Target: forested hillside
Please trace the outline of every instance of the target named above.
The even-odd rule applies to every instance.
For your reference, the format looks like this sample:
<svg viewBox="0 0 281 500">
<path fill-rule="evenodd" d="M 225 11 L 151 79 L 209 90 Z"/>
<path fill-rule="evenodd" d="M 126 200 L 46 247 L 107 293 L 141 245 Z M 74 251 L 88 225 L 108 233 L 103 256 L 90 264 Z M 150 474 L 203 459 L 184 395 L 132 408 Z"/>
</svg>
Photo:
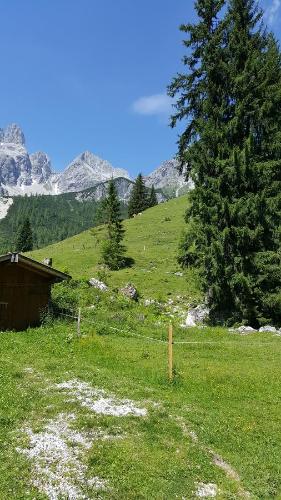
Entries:
<svg viewBox="0 0 281 500">
<path fill-rule="evenodd" d="M 6 217 L 0 221 L 0 253 L 13 250 L 17 231 L 19 225 L 26 216 L 30 219 L 33 234 L 34 248 L 40 248 L 46 245 L 59 241 L 89 228 L 97 224 L 97 213 L 100 203 L 93 200 L 86 200 L 82 202 L 76 199 L 76 193 L 69 193 L 56 196 L 41 195 L 26 197 L 15 197 Z M 127 213 L 125 205 L 122 203 L 122 212 L 125 218 Z"/>
</svg>

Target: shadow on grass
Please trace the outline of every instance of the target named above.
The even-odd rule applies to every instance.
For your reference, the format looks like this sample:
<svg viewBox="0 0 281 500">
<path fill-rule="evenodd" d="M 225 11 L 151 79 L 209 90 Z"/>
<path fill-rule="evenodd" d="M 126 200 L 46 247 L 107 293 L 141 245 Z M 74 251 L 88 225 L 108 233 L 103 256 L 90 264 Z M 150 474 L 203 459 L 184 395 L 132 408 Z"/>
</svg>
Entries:
<svg viewBox="0 0 281 500">
<path fill-rule="evenodd" d="M 131 257 L 124 257 L 123 261 L 123 265 L 122 268 L 130 268 L 135 264 L 135 260 Z"/>
</svg>

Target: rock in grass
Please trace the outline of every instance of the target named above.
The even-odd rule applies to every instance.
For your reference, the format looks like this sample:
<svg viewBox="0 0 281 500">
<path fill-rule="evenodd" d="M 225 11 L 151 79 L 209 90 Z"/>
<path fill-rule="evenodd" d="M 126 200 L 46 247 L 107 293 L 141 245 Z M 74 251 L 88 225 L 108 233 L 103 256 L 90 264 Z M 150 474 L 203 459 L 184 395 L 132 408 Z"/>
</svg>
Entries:
<svg viewBox="0 0 281 500">
<path fill-rule="evenodd" d="M 256 332 L 257 330 L 250 326 L 247 326 L 244 325 L 240 326 L 237 330 L 238 332 L 243 333 L 252 332 Z"/>
<path fill-rule="evenodd" d="M 198 483 L 197 486 L 197 490 L 195 494 L 197 498 L 214 498 L 217 496 L 218 492 L 218 488 L 216 484 L 212 483 L 205 484 L 203 483 Z"/>
<path fill-rule="evenodd" d="M 156 303 L 156 300 L 154 299 L 145 299 L 144 302 L 144 306 L 147 307 Z"/>
<path fill-rule="evenodd" d="M 130 283 L 127 284 L 127 285 L 119 290 L 123 295 L 133 300 L 137 301 L 138 299 L 138 292 L 134 285 Z"/>
<path fill-rule="evenodd" d="M 259 328 L 259 332 L 269 332 L 276 333 L 278 330 L 273 326 L 269 325 L 265 325 L 265 326 Z"/>
<path fill-rule="evenodd" d="M 198 305 L 198 306 L 189 310 L 188 313 L 185 323 L 184 327 L 194 327 L 203 322 L 206 321 L 209 315 L 209 309 L 204 305 Z"/>
<path fill-rule="evenodd" d="M 89 284 L 95 288 L 100 290 L 103 291 L 107 291 L 108 289 L 107 285 L 104 285 L 106 284 L 102 282 L 97 279 L 93 278 L 92 277 L 89 281 Z"/>
</svg>

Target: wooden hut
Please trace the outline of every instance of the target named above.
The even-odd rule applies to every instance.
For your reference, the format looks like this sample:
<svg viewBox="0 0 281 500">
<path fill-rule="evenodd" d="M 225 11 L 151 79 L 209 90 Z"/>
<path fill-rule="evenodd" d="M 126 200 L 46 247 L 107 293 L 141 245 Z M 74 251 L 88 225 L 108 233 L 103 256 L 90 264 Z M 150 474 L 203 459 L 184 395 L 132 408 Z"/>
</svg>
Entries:
<svg viewBox="0 0 281 500">
<path fill-rule="evenodd" d="M 30 326 L 35 326 L 39 324 L 42 311 L 45 310 L 49 303 L 52 284 L 57 283 L 70 278 L 68 275 L 27 257 L 17 253 L 10 253 L 0 257 L 0 331 L 9 329 L 23 330 Z"/>
</svg>

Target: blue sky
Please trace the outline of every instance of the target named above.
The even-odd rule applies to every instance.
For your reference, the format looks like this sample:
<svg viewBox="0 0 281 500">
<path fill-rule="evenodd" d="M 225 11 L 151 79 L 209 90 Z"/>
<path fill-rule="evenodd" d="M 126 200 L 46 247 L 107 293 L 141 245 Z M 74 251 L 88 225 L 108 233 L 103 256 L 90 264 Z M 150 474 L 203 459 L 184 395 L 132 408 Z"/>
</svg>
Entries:
<svg viewBox="0 0 281 500">
<path fill-rule="evenodd" d="M 193 1 L 185 0 L 89 0 L 2 0 L 0 40 L 1 44 L 0 113 L 2 127 L 11 122 L 20 123 L 25 133 L 29 151 L 43 150 L 48 153 L 56 170 L 61 170 L 76 156 L 86 149 L 108 160 L 115 166 L 126 168 L 133 176 L 140 171 L 147 173 L 176 153 L 177 132 L 168 127 L 169 102 L 165 94 L 166 85 L 181 67 L 180 61 L 183 51 L 181 42 L 182 36 L 178 29 L 179 24 L 194 20 Z M 266 11 L 267 22 L 281 40 L 281 0 L 264 0 L 260 3 Z"/>
</svg>

